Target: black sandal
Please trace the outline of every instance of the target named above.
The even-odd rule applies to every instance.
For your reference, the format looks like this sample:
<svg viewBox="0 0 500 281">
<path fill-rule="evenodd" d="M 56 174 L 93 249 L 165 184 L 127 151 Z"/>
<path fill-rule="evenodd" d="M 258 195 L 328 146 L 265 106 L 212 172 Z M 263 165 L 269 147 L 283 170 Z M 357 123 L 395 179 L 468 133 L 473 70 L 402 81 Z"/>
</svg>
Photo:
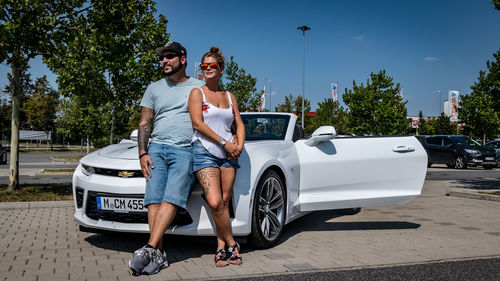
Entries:
<svg viewBox="0 0 500 281">
<path fill-rule="evenodd" d="M 230 257 L 228 259 L 230 264 L 239 265 L 241 265 L 243 262 L 241 256 L 239 256 L 240 248 L 240 246 L 237 242 L 235 245 L 228 247 L 228 252 L 230 255 Z M 237 251 L 237 254 L 234 252 Z"/>
<path fill-rule="evenodd" d="M 226 251 L 223 249 L 219 249 L 216 253 L 214 259 L 214 260 L 216 267 L 224 267 L 228 265 L 229 265 L 228 259 L 227 258 Z"/>
</svg>

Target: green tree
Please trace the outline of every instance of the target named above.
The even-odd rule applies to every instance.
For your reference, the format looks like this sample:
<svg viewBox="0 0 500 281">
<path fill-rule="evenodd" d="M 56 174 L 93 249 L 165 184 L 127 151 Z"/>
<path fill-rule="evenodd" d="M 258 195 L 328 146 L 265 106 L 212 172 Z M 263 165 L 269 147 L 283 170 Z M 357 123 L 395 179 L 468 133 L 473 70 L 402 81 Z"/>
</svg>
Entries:
<svg viewBox="0 0 500 281">
<path fill-rule="evenodd" d="M 400 84 L 394 84 L 393 78 L 386 75 L 385 69 L 376 74 L 370 73 L 371 81 L 367 80 L 366 87 L 362 82 L 359 86 L 353 80 L 353 89 L 346 91 L 342 98 L 349 109 L 349 126 L 355 134 L 362 135 L 362 134 L 379 135 L 391 135 L 406 134 L 409 129 L 409 121 L 406 117 L 407 114 L 406 105 L 397 94 L 400 90 Z"/>
<path fill-rule="evenodd" d="M 500 49 L 492 56 L 496 59 L 493 61 L 487 61 L 488 72 L 480 70 L 478 81 L 471 86 L 472 92 L 470 95 L 466 95 L 461 98 L 459 109 L 458 107 L 459 118 L 467 124 L 473 137 L 482 139 L 483 143 L 487 139 L 495 137 L 500 133 Z"/>
<path fill-rule="evenodd" d="M 500 0 L 492 0 L 491 4 L 493 4 L 495 8 L 495 9 L 500 10 Z"/>
<path fill-rule="evenodd" d="M 283 104 L 279 104 L 276 106 L 275 107 L 275 111 L 278 112 L 287 112 L 292 113 L 296 111 L 295 106 L 295 99 L 291 93 L 290 95 L 286 96 L 285 95 L 285 100 Z"/>
<path fill-rule="evenodd" d="M 460 101 L 459 114 L 460 119 L 467 124 L 468 127 L 473 138 L 478 138 L 483 140 L 483 144 L 488 139 L 496 137 L 499 133 L 500 121 L 500 113 L 494 110 L 494 103 L 492 97 L 487 94 L 477 92 L 473 92 L 469 95 L 464 95 Z"/>
<path fill-rule="evenodd" d="M 454 126 L 450 121 L 448 116 L 446 116 L 443 112 L 439 117 L 435 118 L 433 118 L 431 122 L 434 130 L 433 134 L 440 134 L 449 135 L 454 134 L 454 133 L 456 129 L 456 125 Z"/>
<path fill-rule="evenodd" d="M 318 108 L 316 111 L 316 116 L 312 120 L 313 131 L 321 126 L 329 125 L 334 126 L 338 134 L 350 134 L 350 131 L 347 126 L 347 113 L 345 109 L 340 105 L 338 101 L 334 102 L 332 98 L 328 98 L 323 101 L 318 103 Z"/>
<path fill-rule="evenodd" d="M 106 123 L 110 125 L 103 133 L 109 133 L 109 140 L 112 144 L 119 135 L 129 135 L 128 122 L 133 113 L 139 110 L 138 104 L 148 84 L 164 77 L 158 66 L 158 59 L 154 49 L 165 44 L 169 36 L 166 30 L 167 21 L 163 15 L 156 16 L 155 2 L 150 0 L 113 0 L 111 1 L 97 1 L 89 11 L 74 19 L 72 24 L 80 28 L 70 30 L 74 40 L 66 44 L 60 44 L 56 46 L 60 56 L 50 58 L 46 61 L 53 72 L 59 75 L 58 80 L 59 90 L 66 96 L 75 95 L 89 100 L 82 104 L 89 107 L 80 109 L 84 112 L 92 112 L 100 107 L 108 109 L 110 114 L 104 114 L 110 118 Z M 101 139 L 104 135 L 94 136 Z M 96 133 L 100 131 L 90 130 Z"/>
<path fill-rule="evenodd" d="M 435 130 L 433 126 L 432 119 L 426 120 L 423 116 L 423 115 L 422 111 L 419 111 L 419 117 L 418 134 L 421 135 L 431 135 L 435 134 Z"/>
<path fill-rule="evenodd" d="M 239 109 L 241 112 L 250 111 L 257 111 L 259 106 L 261 102 L 261 96 L 260 92 L 257 92 L 255 87 L 257 80 L 251 74 L 247 74 L 245 68 L 240 68 L 234 60 L 233 56 L 230 57 L 230 62 L 226 65 L 224 70 L 225 74 L 225 79 L 223 79 L 227 82 L 222 85 L 224 89 L 234 94 L 238 102 Z"/>
<path fill-rule="evenodd" d="M 73 27 L 68 23 L 85 9 L 75 10 L 83 5 L 84 0 L 68 0 L 64 1 L 48 0 L 33 0 L 29 1 L 9 0 L 1 1 L 0 18 L 0 62 L 6 61 L 11 68 L 12 82 L 12 94 L 11 99 L 12 105 L 10 170 L 8 190 L 19 189 L 19 116 L 20 100 L 23 94 L 23 90 L 21 78 L 21 70 L 23 65 L 29 65 L 29 60 L 39 55 L 46 57 L 51 55 L 55 44 L 66 39 L 67 31 Z"/>
<path fill-rule="evenodd" d="M 45 75 L 42 77 L 37 79 L 34 86 L 34 92 L 23 105 L 26 112 L 27 122 L 34 130 L 42 130 L 47 133 L 50 132 L 54 133 L 56 114 L 59 109 L 59 95 L 50 85 Z"/>
<path fill-rule="evenodd" d="M 285 102 L 282 104 L 278 104 L 275 108 L 275 112 L 285 112 L 294 113 L 298 118 L 298 124 L 301 124 L 302 116 L 302 96 L 293 97 L 291 93 L 290 95 L 285 97 Z M 313 120 L 309 114 L 311 110 L 310 101 L 304 98 L 304 132 L 308 133 L 312 133 L 314 129 Z"/>
<path fill-rule="evenodd" d="M 57 119 L 57 133 L 66 135 L 72 138 L 78 138 L 87 142 L 87 154 L 89 151 L 89 143 L 93 143 L 98 146 L 102 146 L 102 138 L 109 127 L 111 118 L 109 104 L 106 106 L 96 106 L 83 96 L 75 95 L 61 100 L 61 112 Z"/>
</svg>

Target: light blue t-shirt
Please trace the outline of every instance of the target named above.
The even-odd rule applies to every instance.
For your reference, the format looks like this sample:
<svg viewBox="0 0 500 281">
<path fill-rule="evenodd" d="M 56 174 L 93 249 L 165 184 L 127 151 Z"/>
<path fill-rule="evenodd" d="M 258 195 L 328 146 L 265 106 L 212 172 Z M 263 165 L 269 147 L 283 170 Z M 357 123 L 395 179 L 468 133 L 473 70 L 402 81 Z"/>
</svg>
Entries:
<svg viewBox="0 0 500 281">
<path fill-rule="evenodd" d="M 192 125 L 187 106 L 189 95 L 192 89 L 201 87 L 204 83 L 198 79 L 190 78 L 186 82 L 174 83 L 170 82 L 166 77 L 149 85 L 142 99 L 140 106 L 146 107 L 154 110 L 154 128 L 151 137 L 151 142 L 176 146 L 181 147 L 189 146 L 191 142 L 193 131 Z"/>
</svg>

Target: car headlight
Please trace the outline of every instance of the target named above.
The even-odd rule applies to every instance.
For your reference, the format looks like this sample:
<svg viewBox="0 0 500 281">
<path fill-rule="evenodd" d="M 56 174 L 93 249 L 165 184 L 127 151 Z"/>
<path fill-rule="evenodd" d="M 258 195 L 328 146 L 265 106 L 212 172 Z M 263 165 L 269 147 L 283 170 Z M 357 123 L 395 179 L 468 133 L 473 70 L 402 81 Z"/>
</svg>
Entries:
<svg viewBox="0 0 500 281">
<path fill-rule="evenodd" d="M 88 176 L 89 176 L 95 173 L 95 171 L 93 167 L 86 165 L 82 164 L 82 170 L 83 174 L 87 175 Z"/>
<path fill-rule="evenodd" d="M 480 152 L 478 150 L 466 149 L 465 150 L 466 152 L 473 155 L 480 155 Z"/>
</svg>

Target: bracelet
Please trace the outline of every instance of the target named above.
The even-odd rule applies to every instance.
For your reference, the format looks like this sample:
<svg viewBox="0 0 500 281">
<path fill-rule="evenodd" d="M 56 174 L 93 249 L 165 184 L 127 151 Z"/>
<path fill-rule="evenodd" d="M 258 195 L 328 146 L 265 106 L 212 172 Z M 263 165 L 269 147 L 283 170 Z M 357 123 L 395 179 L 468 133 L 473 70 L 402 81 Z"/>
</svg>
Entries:
<svg viewBox="0 0 500 281">
<path fill-rule="evenodd" d="M 139 159 L 140 159 L 144 156 L 148 155 L 148 153 L 146 152 L 144 153 L 140 155 L 139 154 Z"/>
</svg>

